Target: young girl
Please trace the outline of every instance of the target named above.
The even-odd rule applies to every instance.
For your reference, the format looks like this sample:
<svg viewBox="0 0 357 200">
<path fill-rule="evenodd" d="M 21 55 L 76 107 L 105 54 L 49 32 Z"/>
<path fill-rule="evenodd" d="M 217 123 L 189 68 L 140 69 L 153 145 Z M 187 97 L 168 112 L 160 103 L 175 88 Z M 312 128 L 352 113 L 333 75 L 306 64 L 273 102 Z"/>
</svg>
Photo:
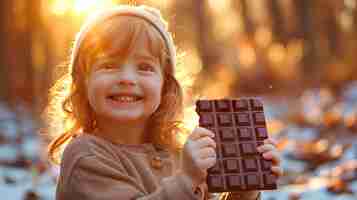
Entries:
<svg viewBox="0 0 357 200">
<path fill-rule="evenodd" d="M 56 200 L 82 199 L 89 200 L 146 199 L 206 199 L 214 197 L 208 194 L 205 182 L 206 170 L 214 165 L 216 161 L 214 134 L 209 130 L 198 127 L 190 134 L 185 144 L 181 148 L 177 140 L 183 109 L 183 97 L 181 88 L 173 73 L 176 62 L 175 45 L 158 10 L 149 7 L 120 6 L 102 12 L 91 18 L 82 28 L 76 38 L 72 51 L 68 74 L 58 81 L 51 90 L 51 100 L 49 110 L 53 117 L 64 120 L 66 125 L 59 136 L 54 139 L 49 146 L 49 153 L 51 160 L 57 163 L 60 157 L 60 173 L 56 193 Z M 272 170 L 277 176 L 281 176 L 280 159 L 273 141 L 267 140 L 259 149 L 266 159 L 271 159 L 274 163 Z M 259 199 L 260 191 L 221 194 L 218 198 L 233 199 Z"/>
</svg>

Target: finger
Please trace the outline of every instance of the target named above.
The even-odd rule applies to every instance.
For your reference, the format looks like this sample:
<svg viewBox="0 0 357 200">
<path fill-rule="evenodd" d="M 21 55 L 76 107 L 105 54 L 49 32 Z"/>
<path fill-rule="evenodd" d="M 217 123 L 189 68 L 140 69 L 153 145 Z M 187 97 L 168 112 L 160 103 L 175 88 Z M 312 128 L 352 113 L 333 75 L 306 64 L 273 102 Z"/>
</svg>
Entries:
<svg viewBox="0 0 357 200">
<path fill-rule="evenodd" d="M 193 131 L 189 136 L 189 139 L 194 140 L 196 140 L 200 138 L 205 136 L 214 137 L 214 133 L 211 131 L 205 128 L 201 127 L 196 127 Z"/>
<path fill-rule="evenodd" d="M 271 144 L 266 144 L 262 145 L 257 148 L 258 152 L 262 153 L 270 151 L 275 151 L 276 149 L 276 147 Z"/>
<path fill-rule="evenodd" d="M 207 169 L 212 167 L 214 166 L 216 162 L 216 158 L 214 157 L 207 157 L 209 158 L 201 159 L 197 162 L 197 164 L 200 170 L 207 170 Z"/>
<path fill-rule="evenodd" d="M 213 148 L 209 147 L 205 148 L 203 148 L 199 150 L 197 154 L 199 154 L 196 156 L 200 159 L 205 159 L 211 157 L 216 158 L 216 152 Z"/>
<path fill-rule="evenodd" d="M 278 143 L 273 139 L 271 138 L 266 139 L 264 140 L 264 144 L 270 144 L 276 147 Z"/>
<path fill-rule="evenodd" d="M 277 166 L 273 166 L 272 165 L 271 170 L 276 176 L 281 177 L 282 177 L 284 173 L 282 168 Z"/>
<path fill-rule="evenodd" d="M 196 147 L 200 149 L 201 148 L 205 147 L 209 147 L 216 148 L 216 143 L 212 138 L 205 136 L 207 137 L 202 137 L 196 140 L 195 143 Z"/>
<path fill-rule="evenodd" d="M 272 160 L 274 165 L 279 165 L 281 161 L 280 158 L 279 153 L 275 151 L 269 151 L 264 153 L 262 154 L 264 155 L 262 155 L 264 159 L 271 160 Z"/>
</svg>

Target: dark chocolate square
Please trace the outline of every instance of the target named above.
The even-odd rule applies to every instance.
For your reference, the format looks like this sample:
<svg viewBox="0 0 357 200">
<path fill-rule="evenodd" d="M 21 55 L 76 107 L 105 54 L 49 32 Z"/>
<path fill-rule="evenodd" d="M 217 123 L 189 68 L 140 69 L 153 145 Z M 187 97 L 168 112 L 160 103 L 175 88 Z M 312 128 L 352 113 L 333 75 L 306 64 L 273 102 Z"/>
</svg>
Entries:
<svg viewBox="0 0 357 200">
<path fill-rule="evenodd" d="M 267 171 L 271 170 L 272 165 L 272 161 L 271 160 L 261 159 L 260 158 L 260 162 L 261 164 L 262 170 Z"/>
<path fill-rule="evenodd" d="M 231 172 L 239 172 L 240 167 L 239 166 L 239 160 L 235 159 L 226 159 L 228 160 L 224 160 L 224 163 L 225 171 L 230 173 Z"/>
<path fill-rule="evenodd" d="M 264 140 L 268 138 L 268 136 L 267 129 L 264 127 L 257 127 L 259 128 L 255 128 L 256 134 L 257 139 L 260 140 Z"/>
<path fill-rule="evenodd" d="M 241 140 L 252 140 L 254 136 L 253 135 L 252 130 L 249 128 L 238 128 L 238 133 L 240 141 Z"/>
<path fill-rule="evenodd" d="M 197 106 L 201 111 L 205 111 L 208 112 L 212 111 L 212 105 L 210 101 L 206 100 L 201 100 L 197 102 Z"/>
<path fill-rule="evenodd" d="M 235 135 L 236 135 L 234 131 L 234 129 L 230 128 L 223 128 L 219 130 L 220 135 L 222 140 L 227 141 L 234 141 L 235 139 Z"/>
<path fill-rule="evenodd" d="M 208 175 L 207 178 L 207 182 L 210 186 L 211 187 L 219 191 L 224 189 L 223 177 L 218 175 Z"/>
<path fill-rule="evenodd" d="M 265 118 L 264 113 L 260 112 L 256 113 L 253 113 L 254 123 L 258 125 L 264 125 L 265 123 Z"/>
<path fill-rule="evenodd" d="M 238 156 L 238 153 L 236 144 L 228 143 L 226 144 L 222 144 L 223 156 L 224 157 L 231 157 Z"/>
<path fill-rule="evenodd" d="M 215 116 L 208 113 L 204 113 L 206 114 L 201 114 L 200 119 L 199 117 L 199 122 L 201 126 L 214 126 L 215 124 L 214 117 Z"/>
<path fill-rule="evenodd" d="M 257 153 L 257 151 L 256 146 L 252 143 L 241 143 L 240 146 L 240 151 L 241 151 L 243 155 L 253 155 Z"/>
<path fill-rule="evenodd" d="M 266 186 L 271 188 L 274 189 L 276 188 L 276 176 L 270 173 L 266 173 L 268 174 L 263 174 L 263 179 L 264 183 Z"/>
<path fill-rule="evenodd" d="M 224 113 L 220 114 L 217 114 L 218 125 L 219 124 L 221 126 L 232 126 L 233 121 L 232 120 L 232 115 L 228 113 Z"/>
<path fill-rule="evenodd" d="M 242 187 L 242 183 L 241 176 L 235 175 L 231 175 L 233 176 L 228 176 L 227 179 L 227 184 L 230 188 L 237 189 L 241 189 Z"/>
<path fill-rule="evenodd" d="M 246 185 L 248 189 L 252 189 L 258 187 L 260 184 L 260 180 L 259 175 L 253 174 L 249 174 L 244 177 L 245 179 Z"/>
<path fill-rule="evenodd" d="M 248 101 L 249 100 L 243 99 L 239 100 L 233 100 L 233 107 L 234 111 L 238 112 L 243 111 L 247 111 L 249 110 L 249 106 Z"/>
<path fill-rule="evenodd" d="M 231 107 L 230 102 L 229 100 L 222 100 L 220 101 L 215 101 L 216 110 L 222 112 L 224 112 L 231 111 Z"/>
<path fill-rule="evenodd" d="M 245 171 L 254 172 L 259 170 L 258 165 L 258 163 L 256 159 L 252 158 L 246 158 L 248 159 L 244 159 L 243 162 L 243 166 L 245 170 Z"/>
<path fill-rule="evenodd" d="M 253 111 L 263 111 L 263 105 L 261 101 L 257 99 L 251 99 L 250 101 L 252 108 Z"/>
<path fill-rule="evenodd" d="M 250 124 L 250 118 L 249 114 L 243 113 L 239 113 L 235 114 L 235 117 L 237 125 L 244 126 L 249 126 Z"/>
</svg>

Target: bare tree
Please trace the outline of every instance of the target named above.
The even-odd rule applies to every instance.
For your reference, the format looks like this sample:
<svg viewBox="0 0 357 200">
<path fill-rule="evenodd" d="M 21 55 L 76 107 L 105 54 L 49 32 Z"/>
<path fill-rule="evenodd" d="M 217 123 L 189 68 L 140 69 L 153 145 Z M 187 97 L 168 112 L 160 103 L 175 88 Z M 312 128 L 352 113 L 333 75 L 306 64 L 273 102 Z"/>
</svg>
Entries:
<svg viewBox="0 0 357 200">
<path fill-rule="evenodd" d="M 8 52 L 7 52 L 9 36 L 10 35 L 9 30 L 11 15 L 10 17 L 10 12 L 13 1 L 0 1 L 0 54 L 0 93 L 1 99 L 3 99 L 6 101 L 10 100 L 9 99 L 9 92 L 8 88 L 9 82 L 7 74 L 8 74 Z"/>
</svg>

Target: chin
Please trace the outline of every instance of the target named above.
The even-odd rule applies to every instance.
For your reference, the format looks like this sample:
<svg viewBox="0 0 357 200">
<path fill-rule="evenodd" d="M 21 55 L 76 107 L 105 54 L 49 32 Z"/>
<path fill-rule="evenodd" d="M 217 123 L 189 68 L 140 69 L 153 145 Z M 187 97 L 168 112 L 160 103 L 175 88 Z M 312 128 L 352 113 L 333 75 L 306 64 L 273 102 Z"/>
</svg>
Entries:
<svg viewBox="0 0 357 200">
<path fill-rule="evenodd" d="M 145 117 L 141 116 L 137 116 L 133 115 L 129 116 L 127 115 L 123 116 L 125 115 L 116 115 L 111 117 L 114 121 L 119 122 L 139 122 L 144 121 Z"/>
</svg>

